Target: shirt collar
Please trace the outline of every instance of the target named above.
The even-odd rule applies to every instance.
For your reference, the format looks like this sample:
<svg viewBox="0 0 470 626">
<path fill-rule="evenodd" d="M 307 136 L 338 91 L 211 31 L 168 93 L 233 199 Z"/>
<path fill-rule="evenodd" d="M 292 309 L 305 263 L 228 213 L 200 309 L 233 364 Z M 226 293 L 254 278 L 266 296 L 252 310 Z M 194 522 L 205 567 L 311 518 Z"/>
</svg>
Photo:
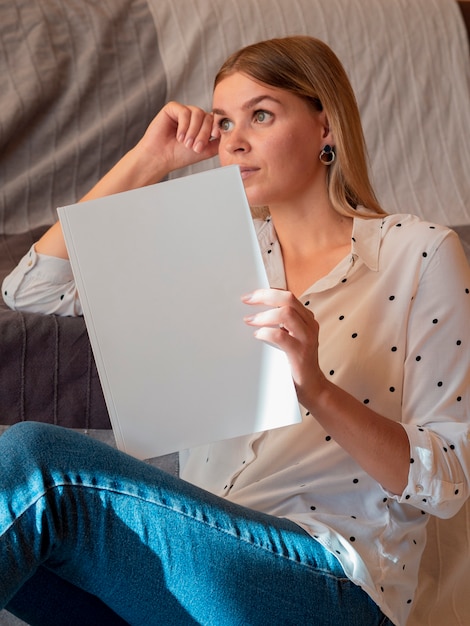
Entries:
<svg viewBox="0 0 470 626">
<path fill-rule="evenodd" d="M 354 218 L 352 237 L 352 254 L 354 258 L 359 258 L 373 271 L 378 271 L 379 267 L 379 258 L 380 246 L 382 237 L 383 217 L 377 218 L 358 218 Z"/>
<path fill-rule="evenodd" d="M 382 237 L 382 232 L 384 217 L 366 218 L 355 217 L 353 221 L 352 239 L 351 254 L 354 260 L 358 258 L 362 260 L 371 271 L 379 271 L 379 256 Z M 269 218 L 265 222 L 254 220 L 258 225 L 257 230 L 261 248 L 264 253 L 273 246 L 273 241 L 277 240 L 273 224 Z"/>
</svg>

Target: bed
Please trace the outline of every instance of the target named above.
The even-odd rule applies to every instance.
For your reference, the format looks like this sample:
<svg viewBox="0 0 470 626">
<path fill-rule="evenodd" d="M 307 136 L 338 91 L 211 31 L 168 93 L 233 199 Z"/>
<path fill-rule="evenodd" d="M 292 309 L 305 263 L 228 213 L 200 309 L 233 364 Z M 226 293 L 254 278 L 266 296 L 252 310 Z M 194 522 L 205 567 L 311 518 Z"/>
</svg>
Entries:
<svg viewBox="0 0 470 626">
<path fill-rule="evenodd" d="M 470 56 L 469 51 L 470 1 L 442 0 L 191 0 L 68 0 L 0 0 L 0 282 L 47 227 L 56 220 L 56 207 L 75 202 L 137 141 L 156 112 L 170 98 L 210 108 L 211 80 L 217 68 L 230 52 L 255 40 L 297 33 L 311 34 L 325 40 L 343 61 L 356 93 L 363 120 L 374 183 L 383 206 L 390 212 L 411 212 L 456 229 L 470 260 Z M 12 312 L 0 301 L 0 430 L 18 421 L 33 419 L 68 426 L 112 442 L 109 419 L 83 319 Z M 470 512 L 467 507 L 451 522 L 432 521 L 416 608 L 410 623 L 415 626 L 470 623 L 470 608 L 462 581 L 470 575 L 470 566 L 459 557 L 463 549 L 469 557 Z M 174 174 L 179 176 L 216 165 L 215 160 Z M 173 456 L 162 461 L 171 472 L 177 470 Z M 438 580 L 445 597 L 437 599 L 433 593 Z M 465 546 L 453 539 L 464 536 Z"/>
</svg>

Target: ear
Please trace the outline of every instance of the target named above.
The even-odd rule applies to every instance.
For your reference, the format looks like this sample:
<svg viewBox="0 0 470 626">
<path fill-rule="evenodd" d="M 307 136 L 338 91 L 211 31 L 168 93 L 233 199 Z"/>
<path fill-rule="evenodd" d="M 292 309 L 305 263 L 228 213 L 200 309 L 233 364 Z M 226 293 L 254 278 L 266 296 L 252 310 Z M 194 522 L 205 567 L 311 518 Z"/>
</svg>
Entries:
<svg viewBox="0 0 470 626">
<path fill-rule="evenodd" d="M 335 144 L 334 140 L 334 136 L 329 123 L 328 117 L 325 111 L 320 112 L 320 121 L 322 125 L 322 140 L 325 144 L 329 144 L 333 146 Z"/>
</svg>

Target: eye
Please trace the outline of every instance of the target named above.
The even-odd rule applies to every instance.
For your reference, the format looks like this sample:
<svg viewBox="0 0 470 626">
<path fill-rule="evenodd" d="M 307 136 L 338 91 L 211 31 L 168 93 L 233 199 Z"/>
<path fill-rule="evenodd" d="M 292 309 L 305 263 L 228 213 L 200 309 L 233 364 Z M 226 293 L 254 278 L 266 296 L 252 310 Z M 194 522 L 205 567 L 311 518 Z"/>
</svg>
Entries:
<svg viewBox="0 0 470 626">
<path fill-rule="evenodd" d="M 233 123 L 227 118 L 222 118 L 218 123 L 218 127 L 219 127 L 221 131 L 226 132 L 232 129 Z"/>
<path fill-rule="evenodd" d="M 254 112 L 254 120 L 258 123 L 263 123 L 269 120 L 272 116 L 272 114 L 264 110 L 258 110 Z"/>
</svg>

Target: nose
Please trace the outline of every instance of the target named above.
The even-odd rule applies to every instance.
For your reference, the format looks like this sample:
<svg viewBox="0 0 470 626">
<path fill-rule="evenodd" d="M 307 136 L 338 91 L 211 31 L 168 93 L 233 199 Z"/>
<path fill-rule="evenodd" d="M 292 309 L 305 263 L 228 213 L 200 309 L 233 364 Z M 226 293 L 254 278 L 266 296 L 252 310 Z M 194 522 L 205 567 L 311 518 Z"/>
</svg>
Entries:
<svg viewBox="0 0 470 626">
<path fill-rule="evenodd" d="M 228 133 L 223 137 L 225 150 L 231 154 L 235 153 L 240 152 L 244 153 L 250 151 L 250 144 L 247 136 L 245 131 L 239 127 L 235 127 Z"/>
</svg>

